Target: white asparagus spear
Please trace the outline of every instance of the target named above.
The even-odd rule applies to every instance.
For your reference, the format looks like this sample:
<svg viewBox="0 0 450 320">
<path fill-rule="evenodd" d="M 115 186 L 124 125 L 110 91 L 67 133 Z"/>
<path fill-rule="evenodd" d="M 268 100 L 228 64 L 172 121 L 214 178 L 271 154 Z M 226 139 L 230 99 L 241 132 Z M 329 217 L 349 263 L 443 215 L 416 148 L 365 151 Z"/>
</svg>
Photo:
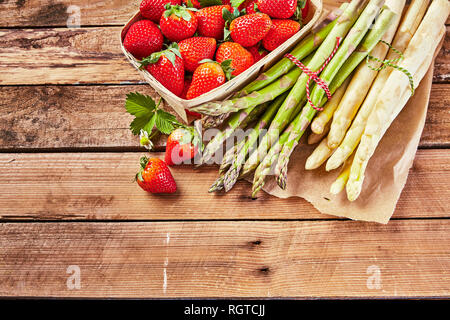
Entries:
<svg viewBox="0 0 450 320">
<path fill-rule="evenodd" d="M 305 165 L 305 169 L 308 170 L 313 170 L 318 168 L 329 158 L 333 151 L 333 149 L 329 148 L 328 143 L 328 137 L 325 137 L 308 158 Z"/>
<path fill-rule="evenodd" d="M 328 137 L 328 147 L 333 150 L 337 148 L 344 138 L 346 133 L 365 98 L 378 72 L 372 69 L 365 63 L 362 63 L 357 69 L 348 87 L 335 112 Z M 388 7 L 397 15 L 392 24 L 381 40 L 391 44 L 397 30 L 405 4 L 406 0 L 387 0 L 385 4 Z M 370 54 L 377 59 L 383 60 L 388 53 L 389 47 L 383 43 L 379 43 Z M 379 68 L 381 63 L 376 62 L 371 62 L 372 68 Z"/>
<path fill-rule="evenodd" d="M 353 163 L 351 168 L 350 177 L 346 187 L 348 199 L 352 201 L 357 199 L 361 191 L 364 178 L 365 169 L 379 142 L 397 114 L 402 110 L 407 101 L 401 101 L 404 94 L 410 90 L 410 84 L 405 74 L 397 70 L 394 70 L 385 85 L 369 118 L 363 135 L 360 144 L 357 149 Z M 450 3 L 446 0 L 434 0 L 431 4 L 424 18 L 409 44 L 404 56 L 405 58 L 400 65 L 407 70 L 413 75 L 415 84 L 419 84 L 431 63 L 434 52 L 439 44 L 443 26 L 450 12 Z"/>
<path fill-rule="evenodd" d="M 393 70 L 394 69 L 389 67 L 380 71 L 377 76 L 355 119 L 346 134 L 345 138 L 327 162 L 325 170 L 330 171 L 337 168 L 342 165 L 347 158 L 351 155 L 358 145 L 365 128 L 369 116 L 372 111 L 378 97 L 386 82 Z M 429 0 L 413 0 L 408 9 L 403 19 L 392 44 L 393 47 L 403 52 L 406 48 L 417 29 L 426 11 Z M 388 54 L 387 59 L 394 59 L 398 55 L 391 49 Z"/>
<path fill-rule="evenodd" d="M 321 134 L 317 134 L 313 132 L 312 131 L 308 137 L 308 144 L 311 145 L 321 142 L 324 137 L 326 137 L 329 131 L 331 124 L 332 123 L 328 122 L 325 127 L 325 128 Z"/>
<path fill-rule="evenodd" d="M 350 157 L 350 158 L 346 160 L 343 167 L 341 172 L 335 182 L 331 185 L 330 189 L 330 193 L 336 195 L 338 194 L 345 189 L 347 183 L 349 178 L 350 172 L 354 157 L 355 153 L 353 153 Z"/>
</svg>

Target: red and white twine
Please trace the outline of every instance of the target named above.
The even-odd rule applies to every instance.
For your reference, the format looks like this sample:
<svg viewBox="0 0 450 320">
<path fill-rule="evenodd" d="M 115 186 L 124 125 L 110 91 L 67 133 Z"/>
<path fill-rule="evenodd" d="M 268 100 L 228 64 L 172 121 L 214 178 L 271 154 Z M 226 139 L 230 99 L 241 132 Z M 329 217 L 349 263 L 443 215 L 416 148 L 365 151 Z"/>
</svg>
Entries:
<svg viewBox="0 0 450 320">
<path fill-rule="evenodd" d="M 336 41 L 336 46 L 331 54 L 326 60 L 320 69 L 314 72 L 307 67 L 295 57 L 289 53 L 284 56 L 292 61 L 295 65 L 299 67 L 304 73 L 308 75 L 308 80 L 306 86 L 307 99 L 312 108 L 318 111 L 322 111 L 324 109 L 319 107 L 315 106 L 311 99 L 310 94 L 310 81 L 312 80 L 317 83 L 318 86 L 322 88 L 325 92 L 329 100 L 330 100 L 332 96 L 329 88 L 326 82 L 319 77 L 318 76 L 325 68 L 329 63 L 332 59 L 336 53 L 339 47 L 341 42 L 341 38 L 337 36 Z"/>
</svg>

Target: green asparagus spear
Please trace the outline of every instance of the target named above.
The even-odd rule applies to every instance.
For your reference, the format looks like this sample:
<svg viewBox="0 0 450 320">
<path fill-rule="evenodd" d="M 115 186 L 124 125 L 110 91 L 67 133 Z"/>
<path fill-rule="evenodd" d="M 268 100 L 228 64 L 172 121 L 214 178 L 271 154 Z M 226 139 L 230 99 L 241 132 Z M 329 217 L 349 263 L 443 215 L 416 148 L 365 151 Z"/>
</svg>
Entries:
<svg viewBox="0 0 450 320">
<path fill-rule="evenodd" d="M 241 169 L 246 159 L 248 152 L 253 148 L 264 129 L 269 126 L 273 118 L 288 94 L 286 93 L 278 97 L 274 101 L 267 109 L 264 114 L 249 135 L 244 141 L 243 139 L 243 144 L 237 151 L 234 155 L 231 167 L 225 175 L 224 178 L 224 186 L 226 193 L 233 187 L 237 180 Z"/>
<path fill-rule="evenodd" d="M 220 149 L 225 141 L 239 128 L 245 128 L 248 124 L 257 119 L 262 112 L 266 109 L 268 104 L 265 103 L 257 107 L 251 107 L 233 114 L 228 122 L 228 125 L 226 129 L 218 133 L 208 144 L 203 152 L 202 157 L 201 163 L 205 163 L 209 161 L 216 152 L 216 151 Z"/>
<path fill-rule="evenodd" d="M 222 174 L 212 185 L 209 190 L 209 194 L 210 193 L 218 191 L 223 190 L 224 186 L 224 185 L 223 181 L 224 177 Z"/>
<path fill-rule="evenodd" d="M 373 19 L 379 13 L 379 1 L 372 0 L 355 25 L 355 31 L 351 32 L 351 36 L 347 37 L 338 51 L 336 55 L 320 76 L 329 85 L 338 72 L 342 74 L 337 78 L 337 82 L 344 81 L 343 74 L 349 75 L 377 44 L 380 40 L 390 25 L 395 16 L 395 14 L 387 8 L 383 9 L 374 26 L 365 36 L 364 35 L 369 28 Z M 288 142 L 284 145 L 274 173 L 278 176 L 277 180 L 280 187 L 286 188 L 287 168 L 290 156 L 317 111 L 307 103 L 299 117 L 294 121 L 295 125 Z M 324 103 L 326 99 L 324 90 L 317 86 L 313 89 L 312 96 L 312 100 L 315 105 Z M 345 61 L 352 47 L 356 48 L 363 37 L 364 39 L 360 47 Z M 341 68 L 343 72 L 339 71 Z"/>
<path fill-rule="evenodd" d="M 323 22 L 312 30 L 309 36 L 302 40 L 290 54 L 301 61 L 307 56 L 312 53 L 315 49 L 319 47 L 337 22 L 337 18 L 341 15 L 343 10 L 347 7 L 348 3 L 343 3 L 340 8 L 330 13 Z M 289 59 L 283 58 L 268 70 L 260 74 L 257 78 L 238 93 L 239 97 L 245 96 L 266 86 L 291 70 L 296 65 Z"/>
<path fill-rule="evenodd" d="M 240 110 L 248 108 L 273 100 L 280 95 L 290 90 L 293 86 L 302 72 L 298 67 L 281 77 L 281 78 L 262 89 L 244 97 L 239 98 L 235 98 L 221 102 L 210 102 L 201 106 L 196 107 L 190 110 L 208 115 L 218 116 L 232 112 L 236 112 Z M 308 64 L 312 57 L 310 54 L 302 63 Z"/>
</svg>

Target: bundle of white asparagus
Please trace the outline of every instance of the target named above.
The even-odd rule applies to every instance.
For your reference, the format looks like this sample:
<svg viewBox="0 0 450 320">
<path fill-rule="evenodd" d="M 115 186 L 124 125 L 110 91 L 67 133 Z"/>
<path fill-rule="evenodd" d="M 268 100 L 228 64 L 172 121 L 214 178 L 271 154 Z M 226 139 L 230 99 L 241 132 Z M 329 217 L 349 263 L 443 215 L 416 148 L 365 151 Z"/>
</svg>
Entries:
<svg viewBox="0 0 450 320">
<path fill-rule="evenodd" d="M 211 102 L 192 110 L 208 115 L 208 123 L 227 123 L 226 130 L 218 134 L 209 142 L 203 154 L 203 161 L 208 162 L 237 129 L 253 129 L 250 134 L 227 151 L 223 159 L 219 176 L 210 191 L 230 190 L 238 180 L 254 173 L 253 196 L 263 187 L 266 177 L 274 173 L 279 186 L 286 189 L 288 164 L 292 153 L 311 124 L 311 133 L 307 143 L 318 145 L 306 162 L 306 170 L 313 170 L 326 163 L 327 172 L 342 167 L 341 173 L 330 189 L 335 195 L 346 188 L 349 201 L 357 200 L 362 188 L 366 166 L 386 131 L 406 104 L 431 64 L 434 53 L 442 38 L 450 8 L 449 0 L 413 0 L 405 10 L 406 0 L 352 0 L 333 13 L 325 23 L 297 46 L 291 54 L 313 72 L 319 69 L 335 49 L 338 36 L 343 41 L 328 64 L 318 76 L 327 84 L 332 95 L 330 101 L 322 87 L 311 82 L 311 101 L 307 101 L 307 84 L 309 76 L 301 71 L 291 60 L 284 58 L 237 94 L 231 100 Z M 317 112 L 315 107 L 323 107 L 322 111 Z"/>
<path fill-rule="evenodd" d="M 327 127 L 327 120 L 331 121 L 328 134 L 320 143 L 308 159 L 305 167 L 308 171 L 317 168 L 326 162 L 326 171 L 342 167 L 341 173 L 329 191 L 336 194 L 346 188 L 347 196 L 350 201 L 356 200 L 361 192 L 364 179 L 364 172 L 382 137 L 413 94 L 410 81 L 403 71 L 388 66 L 379 72 L 372 69 L 367 65 L 362 64 L 355 73 L 331 120 L 329 115 L 325 116 L 319 115 L 312 124 L 313 136 L 309 138 L 314 142 L 314 135 L 323 135 Z M 449 13 L 450 7 L 448 0 L 433 0 L 430 6 L 428 0 L 413 0 L 405 14 L 398 31 L 394 24 L 385 35 L 383 40 L 387 43 L 391 43 L 393 37 L 392 47 L 404 52 L 404 57 L 397 65 L 411 74 L 414 86 L 419 84 L 429 67 L 436 49 L 440 42 L 445 31 L 444 25 Z M 386 44 L 380 42 L 370 55 L 384 61 L 388 48 Z M 391 9 L 400 13 L 406 1 L 392 1 L 390 5 Z M 390 50 L 386 59 L 391 60 L 399 56 L 394 50 Z M 380 67 L 374 63 L 372 67 Z M 326 107 L 322 113 L 328 112 Z"/>
</svg>

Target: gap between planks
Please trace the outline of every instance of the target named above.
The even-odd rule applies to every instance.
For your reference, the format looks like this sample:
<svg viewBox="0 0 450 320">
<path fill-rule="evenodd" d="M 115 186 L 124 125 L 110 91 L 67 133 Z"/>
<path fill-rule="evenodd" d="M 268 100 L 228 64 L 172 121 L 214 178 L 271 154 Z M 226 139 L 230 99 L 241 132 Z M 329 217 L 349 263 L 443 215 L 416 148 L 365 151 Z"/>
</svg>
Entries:
<svg viewBox="0 0 450 320">
<path fill-rule="evenodd" d="M 206 167 L 195 170 L 190 166 L 175 167 L 171 169 L 179 189 L 176 194 L 159 196 L 146 194 L 133 182 L 133 178 L 138 169 L 138 161 L 142 153 L 51 153 L 47 154 L 0 154 L 0 200 L 0 218 L 10 220 L 146 220 L 244 220 L 287 219 L 291 220 L 316 219 L 336 219 L 334 217 L 321 214 L 302 198 L 279 199 L 263 193 L 257 201 L 250 198 L 250 184 L 242 181 L 228 194 L 208 194 L 209 185 L 217 178 L 217 167 Z M 450 172 L 447 165 L 450 150 L 420 150 L 417 155 L 406 186 L 399 201 L 394 218 L 450 218 L 447 201 L 450 196 L 448 186 Z M 152 154 L 159 157 L 163 154 Z"/>
<path fill-rule="evenodd" d="M 0 119 L 0 152 L 24 152 L 105 151 L 138 151 L 138 140 L 128 129 L 133 117 L 126 113 L 124 106 L 125 97 L 128 92 L 138 91 L 157 99 L 158 95 L 150 86 L 140 85 L 86 86 L 82 85 L 78 86 L 54 85 L 44 86 L 13 86 L 3 87 L 0 91 L 0 109 L 3 115 Z M 450 85 L 434 84 L 430 96 L 429 110 L 420 144 L 421 147 L 433 148 L 450 147 L 450 120 L 448 116 L 448 106 L 450 102 Z M 159 147 L 158 151 L 163 150 L 165 143 L 164 137 L 155 143 Z M 168 105 L 163 106 L 168 109 Z"/>
<path fill-rule="evenodd" d="M 393 221 L 387 226 L 347 221 L 299 222 L 254 222 L 124 223 L 109 224 L 101 223 L 80 223 L 0 224 L 0 296 L 86 297 L 165 297 L 369 297 L 448 297 L 450 293 L 450 277 L 448 271 L 450 264 L 450 221 Z M 77 275 L 79 286 L 74 288 L 74 279 Z"/>
</svg>

